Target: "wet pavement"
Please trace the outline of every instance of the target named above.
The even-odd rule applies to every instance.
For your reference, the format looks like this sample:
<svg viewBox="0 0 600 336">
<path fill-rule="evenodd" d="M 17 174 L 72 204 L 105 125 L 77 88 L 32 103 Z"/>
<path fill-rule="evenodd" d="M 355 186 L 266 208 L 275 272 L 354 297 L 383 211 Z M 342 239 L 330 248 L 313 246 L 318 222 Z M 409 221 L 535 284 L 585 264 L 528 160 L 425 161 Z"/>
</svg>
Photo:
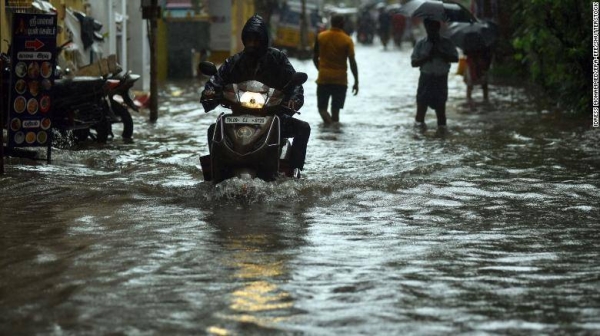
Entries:
<svg viewBox="0 0 600 336">
<path fill-rule="evenodd" d="M 10 158 L 0 182 L 0 335 L 78 335 L 85 334 L 170 335 L 193 334 L 230 335 L 301 334 L 319 335 L 564 334 L 592 335 L 600 333 L 600 207 L 600 133 L 569 119 L 559 124 L 553 113 L 539 112 L 523 89 L 492 85 L 490 105 L 481 103 L 481 91 L 476 89 L 474 110 L 464 104 L 465 88 L 461 77 L 449 75 L 448 133 L 437 133 L 434 111 L 428 111 L 426 132 L 412 129 L 418 71 L 410 67 L 410 49 L 383 51 L 380 46 L 356 46 L 361 88 L 358 96 L 348 95 L 339 126 L 323 126 L 316 108 L 316 72 L 311 60 L 291 60 L 297 70 L 307 72 L 306 103 L 298 117 L 310 123 L 312 132 L 303 179 L 245 183 L 233 180 L 216 186 L 203 181 L 198 156 L 207 152 L 205 131 L 219 113 L 205 114 L 198 103 L 200 81 L 170 82 L 161 94 L 159 122 L 149 124 L 147 112 L 135 115 L 134 143 L 124 143 L 118 136 L 106 145 L 88 144 L 53 150 L 53 163 Z"/>
</svg>

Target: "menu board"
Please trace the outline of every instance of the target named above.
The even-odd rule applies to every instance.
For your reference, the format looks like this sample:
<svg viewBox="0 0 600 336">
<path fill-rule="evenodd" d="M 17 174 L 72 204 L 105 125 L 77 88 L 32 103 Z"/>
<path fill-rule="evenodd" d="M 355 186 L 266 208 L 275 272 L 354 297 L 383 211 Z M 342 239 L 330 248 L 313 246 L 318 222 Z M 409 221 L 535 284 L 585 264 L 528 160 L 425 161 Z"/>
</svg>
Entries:
<svg viewBox="0 0 600 336">
<path fill-rule="evenodd" d="M 5 0 L 5 5 L 7 9 L 27 9 L 31 7 L 31 0 Z"/>
<path fill-rule="evenodd" d="M 57 17 L 53 14 L 35 14 L 13 13 L 13 32 L 11 48 L 11 80 L 9 105 L 9 136 L 8 143 L 9 147 L 23 147 L 46 146 L 50 147 L 52 131 L 51 110 L 53 99 L 54 74 L 56 46 Z"/>
</svg>

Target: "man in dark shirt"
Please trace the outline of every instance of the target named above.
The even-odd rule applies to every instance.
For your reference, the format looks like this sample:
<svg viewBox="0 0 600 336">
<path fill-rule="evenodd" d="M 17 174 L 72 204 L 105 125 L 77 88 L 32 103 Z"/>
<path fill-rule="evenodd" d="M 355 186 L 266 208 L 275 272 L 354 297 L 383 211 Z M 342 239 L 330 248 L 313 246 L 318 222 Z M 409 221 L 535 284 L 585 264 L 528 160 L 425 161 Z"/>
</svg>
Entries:
<svg viewBox="0 0 600 336">
<path fill-rule="evenodd" d="M 208 80 L 202 93 L 201 101 L 206 113 L 212 110 L 219 104 L 215 99 L 227 84 L 243 82 L 249 80 L 257 80 L 272 88 L 284 89 L 296 72 L 285 54 L 277 49 L 269 47 L 269 36 L 266 24 L 260 16 L 254 15 L 246 23 L 242 31 L 242 41 L 244 45 L 244 50 L 226 59 L 224 63 L 220 66 L 217 73 Z M 284 92 L 289 110 L 282 110 L 278 115 L 281 120 L 281 137 L 286 138 L 294 138 L 291 149 L 290 163 L 293 169 L 302 170 L 304 166 L 308 140 L 310 136 L 310 125 L 306 122 L 293 118 L 293 113 L 301 108 L 304 102 L 303 89 L 302 85 L 287 87 Z M 209 149 L 215 125 L 214 124 L 208 129 Z"/>
</svg>

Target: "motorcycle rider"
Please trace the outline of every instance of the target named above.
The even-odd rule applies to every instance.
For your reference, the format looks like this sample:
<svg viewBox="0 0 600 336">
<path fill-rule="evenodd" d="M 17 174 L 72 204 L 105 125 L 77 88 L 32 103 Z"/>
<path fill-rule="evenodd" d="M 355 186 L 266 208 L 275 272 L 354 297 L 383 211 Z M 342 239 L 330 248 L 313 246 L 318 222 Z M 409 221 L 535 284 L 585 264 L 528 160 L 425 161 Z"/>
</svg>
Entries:
<svg viewBox="0 0 600 336">
<path fill-rule="evenodd" d="M 364 44 L 371 44 L 373 41 L 373 37 L 375 29 L 375 22 L 370 13 L 368 9 L 363 9 L 359 14 L 358 22 L 357 35 L 357 40 Z"/>
<path fill-rule="evenodd" d="M 211 111 L 219 104 L 219 100 L 214 98 L 220 97 L 223 89 L 226 85 L 251 80 L 257 80 L 269 86 L 283 91 L 285 95 L 284 104 L 288 109 L 282 108 L 278 115 L 281 121 L 281 137 L 286 138 L 293 138 L 291 149 L 290 165 L 294 170 L 294 176 L 298 176 L 304 165 L 308 141 L 310 136 L 310 125 L 306 122 L 293 118 L 293 114 L 302 107 L 304 100 L 304 91 L 302 85 L 286 87 L 296 72 L 285 54 L 277 49 L 269 47 L 269 35 L 266 23 L 260 15 L 253 15 L 246 23 L 242 30 L 242 41 L 244 45 L 244 50 L 226 59 L 224 63 L 219 67 L 218 72 L 209 79 L 206 83 L 200 100 L 206 113 Z M 209 149 L 210 149 L 214 132 L 215 124 L 209 127 L 208 133 Z"/>
</svg>

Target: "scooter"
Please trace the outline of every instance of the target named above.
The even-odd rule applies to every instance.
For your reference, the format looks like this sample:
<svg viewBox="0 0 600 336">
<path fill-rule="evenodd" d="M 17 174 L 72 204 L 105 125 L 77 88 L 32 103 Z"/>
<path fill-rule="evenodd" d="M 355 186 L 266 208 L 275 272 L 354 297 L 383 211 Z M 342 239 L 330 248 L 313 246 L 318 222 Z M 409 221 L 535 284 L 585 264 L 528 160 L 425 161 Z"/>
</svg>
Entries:
<svg viewBox="0 0 600 336">
<path fill-rule="evenodd" d="M 289 150 L 291 146 L 289 140 L 281 138 L 281 130 L 280 119 L 275 112 L 288 108 L 282 105 L 284 95 L 282 91 L 267 86 L 257 80 L 250 80 L 225 86 L 222 97 L 214 98 L 224 107 L 232 109 L 230 114 L 221 113 L 217 118 L 209 155 L 200 156 L 201 165 L 205 181 L 211 181 L 216 184 L 230 178 L 250 179 L 257 178 L 267 181 L 272 181 L 281 176 L 293 177 L 293 172 L 289 164 Z M 200 72 L 211 77 L 218 71 L 212 62 L 200 62 Z M 307 81 L 307 73 L 296 72 L 288 85 L 300 85 Z"/>
<path fill-rule="evenodd" d="M 363 44 L 373 44 L 374 36 L 374 32 L 368 28 L 359 27 L 357 31 L 357 36 L 358 42 L 362 43 Z"/>
<path fill-rule="evenodd" d="M 122 138 L 131 140 L 133 133 L 133 120 L 128 108 L 138 111 L 139 107 L 132 101 L 134 96 L 131 89 L 140 76 L 128 72 L 121 74 L 121 66 L 115 63 L 114 73 L 95 71 L 83 71 L 84 73 L 95 74 L 91 76 L 80 76 L 81 68 L 75 71 L 67 67 L 63 70 L 58 66 L 56 87 L 58 106 L 64 110 L 58 112 L 59 116 L 63 118 L 63 123 L 58 123 L 59 128 L 66 130 L 72 130 L 76 140 L 80 142 L 85 140 L 89 137 L 99 142 L 103 143 L 107 141 L 109 137 L 113 137 L 112 124 L 119 123 L 123 124 Z M 72 41 L 68 41 L 58 48 L 59 53 L 69 45 Z M 81 98 L 85 98 L 84 104 L 79 104 Z M 67 123 L 64 115 L 65 109 L 67 113 Z M 96 69 L 95 65 L 90 65 L 91 69 Z"/>
<path fill-rule="evenodd" d="M 358 42 L 362 44 L 366 44 L 368 45 L 372 44 L 375 36 L 375 23 L 373 19 L 372 20 L 368 11 L 363 11 L 360 16 L 358 22 L 356 34 Z"/>
<path fill-rule="evenodd" d="M 72 129 L 77 141 L 83 141 L 90 137 L 98 142 L 105 143 L 109 137 L 113 137 L 112 125 L 116 123 L 123 123 L 122 138 L 128 140 L 132 138 L 134 125 L 130 110 L 139 111 L 139 106 L 132 101 L 134 96 L 131 89 L 140 76 L 128 72 L 123 75 L 119 75 L 106 79 L 99 77 L 87 76 L 75 77 L 71 79 L 60 79 L 56 81 L 55 88 L 57 94 L 62 95 L 56 98 L 56 107 L 59 111 L 55 118 L 62 116 L 62 120 L 55 120 L 60 129 Z M 67 110 L 67 115 L 63 114 Z"/>
<path fill-rule="evenodd" d="M 80 77 L 66 78 L 56 79 L 54 85 L 54 95 L 55 95 L 53 112 L 51 118 L 53 127 L 61 131 L 72 131 L 74 136 L 77 141 L 83 141 L 91 135 L 97 141 L 105 144 L 111 131 L 111 123 L 107 112 L 107 103 L 105 99 L 108 91 L 108 87 L 105 79 L 101 77 L 85 76 Z M 90 130 L 96 132 L 91 134 Z"/>
</svg>

